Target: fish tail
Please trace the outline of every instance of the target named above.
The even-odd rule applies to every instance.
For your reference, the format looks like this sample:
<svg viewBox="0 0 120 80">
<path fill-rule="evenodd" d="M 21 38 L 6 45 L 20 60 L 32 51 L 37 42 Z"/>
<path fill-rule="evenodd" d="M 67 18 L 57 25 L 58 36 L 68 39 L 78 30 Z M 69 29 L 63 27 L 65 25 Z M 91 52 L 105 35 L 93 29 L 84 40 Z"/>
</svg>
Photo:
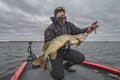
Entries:
<svg viewBox="0 0 120 80">
<path fill-rule="evenodd" d="M 46 60 L 42 59 L 40 59 L 40 66 L 43 71 L 45 70 L 46 66 Z"/>
<path fill-rule="evenodd" d="M 44 71 L 46 67 L 46 59 L 44 55 L 43 55 L 39 57 L 40 61 L 39 62 L 41 69 Z"/>
</svg>

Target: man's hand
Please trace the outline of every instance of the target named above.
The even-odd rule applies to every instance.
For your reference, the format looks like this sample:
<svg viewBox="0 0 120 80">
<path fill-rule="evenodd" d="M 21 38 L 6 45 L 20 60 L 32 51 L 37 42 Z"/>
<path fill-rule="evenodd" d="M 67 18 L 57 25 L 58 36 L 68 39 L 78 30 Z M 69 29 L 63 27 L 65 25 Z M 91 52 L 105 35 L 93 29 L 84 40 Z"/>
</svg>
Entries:
<svg viewBox="0 0 120 80">
<path fill-rule="evenodd" d="M 95 31 L 96 34 L 96 28 L 100 26 L 97 25 L 97 21 L 93 23 L 88 29 L 87 33 L 89 34 L 93 31 Z"/>
<path fill-rule="evenodd" d="M 65 48 L 67 49 L 70 45 L 67 41 L 65 44 Z"/>
</svg>

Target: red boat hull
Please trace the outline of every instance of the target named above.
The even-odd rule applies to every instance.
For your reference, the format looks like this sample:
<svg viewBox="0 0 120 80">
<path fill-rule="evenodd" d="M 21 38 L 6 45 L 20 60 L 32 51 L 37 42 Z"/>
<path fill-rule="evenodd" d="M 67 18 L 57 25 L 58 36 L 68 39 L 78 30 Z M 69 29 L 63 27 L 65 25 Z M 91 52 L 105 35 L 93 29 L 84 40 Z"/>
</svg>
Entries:
<svg viewBox="0 0 120 80">
<path fill-rule="evenodd" d="M 115 74 L 120 75 L 120 70 L 119 70 L 105 66 L 98 64 L 86 61 L 85 61 L 81 64 L 85 65 L 98 68 L 99 69 L 101 69 Z M 22 71 L 23 73 L 27 65 L 27 62 L 24 62 L 15 73 L 10 80 L 19 80 L 19 77 L 22 75 Z"/>
</svg>

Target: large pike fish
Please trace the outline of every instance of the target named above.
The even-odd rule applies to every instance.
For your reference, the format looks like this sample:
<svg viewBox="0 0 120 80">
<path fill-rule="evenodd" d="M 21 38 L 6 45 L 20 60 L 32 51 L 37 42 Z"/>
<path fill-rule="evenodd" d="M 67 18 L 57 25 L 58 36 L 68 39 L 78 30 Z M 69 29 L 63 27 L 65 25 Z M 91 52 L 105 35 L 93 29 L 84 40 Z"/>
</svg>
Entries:
<svg viewBox="0 0 120 80">
<path fill-rule="evenodd" d="M 90 27 L 88 31 L 84 33 L 75 35 L 67 35 L 67 34 L 59 36 L 50 41 L 43 45 L 42 50 L 44 52 L 43 55 L 33 61 L 32 63 L 35 64 L 37 63 L 41 65 L 40 66 L 44 71 L 46 64 L 46 60 L 49 55 L 51 55 L 49 56 L 53 59 L 55 59 L 57 55 L 57 50 L 59 49 L 67 43 L 69 43 L 71 45 L 78 45 L 79 46 L 91 32 L 97 28 L 99 26 L 95 27 Z M 97 24 L 97 21 L 92 24 L 92 25 Z"/>
</svg>

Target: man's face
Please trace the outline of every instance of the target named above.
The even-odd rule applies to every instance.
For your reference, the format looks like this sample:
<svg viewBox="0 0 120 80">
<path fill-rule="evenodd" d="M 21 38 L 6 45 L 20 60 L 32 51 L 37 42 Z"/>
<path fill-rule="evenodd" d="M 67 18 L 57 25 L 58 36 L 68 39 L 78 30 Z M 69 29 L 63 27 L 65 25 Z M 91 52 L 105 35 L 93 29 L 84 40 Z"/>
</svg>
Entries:
<svg viewBox="0 0 120 80">
<path fill-rule="evenodd" d="M 59 11 L 56 16 L 57 17 L 65 17 L 65 12 L 63 11 Z"/>
</svg>

